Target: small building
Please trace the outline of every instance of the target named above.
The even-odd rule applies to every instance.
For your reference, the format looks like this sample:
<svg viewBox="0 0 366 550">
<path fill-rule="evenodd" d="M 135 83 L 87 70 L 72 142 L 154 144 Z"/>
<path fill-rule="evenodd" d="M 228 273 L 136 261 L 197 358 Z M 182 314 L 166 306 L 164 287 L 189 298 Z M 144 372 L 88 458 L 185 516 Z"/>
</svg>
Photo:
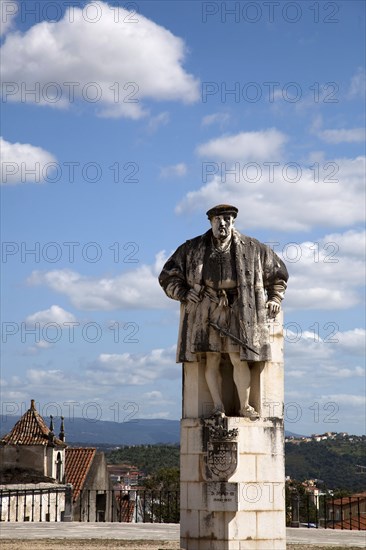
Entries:
<svg viewBox="0 0 366 550">
<path fill-rule="evenodd" d="M 337 498 L 329 503 L 327 512 L 328 518 L 327 527 L 337 529 L 351 529 L 366 530 L 366 492 L 361 492 L 348 497 Z"/>
<path fill-rule="evenodd" d="M 62 418 L 59 437 L 55 436 L 52 416 L 49 428 L 45 423 L 35 407 L 35 402 L 31 399 L 31 406 L 16 424 L 11 431 L 0 440 L 0 513 L 1 521 L 65 521 L 71 519 L 71 487 L 65 484 L 65 453 L 66 447 L 63 420 Z"/>
<path fill-rule="evenodd" d="M 135 486 L 140 484 L 141 480 L 145 477 L 144 473 L 135 466 L 128 463 L 121 463 L 117 464 L 108 464 L 108 469 L 112 482 L 117 483 L 122 483 L 126 485 Z"/>
<path fill-rule="evenodd" d="M 51 415 L 49 428 L 36 409 L 33 398 L 30 407 L 15 425 L 11 431 L 0 440 L 0 521 L 114 521 L 117 506 L 113 493 L 104 453 L 100 453 L 94 448 L 71 448 L 65 442 L 64 420 L 62 416 L 59 437 L 54 434 L 54 423 Z"/>
<path fill-rule="evenodd" d="M 73 486 L 73 517 L 74 521 L 115 521 L 117 504 L 112 490 L 113 486 L 109 474 L 104 453 L 98 451 L 94 448 L 82 448 L 70 447 L 66 449 L 66 465 L 65 476 L 66 482 Z"/>
<path fill-rule="evenodd" d="M 30 407 L 15 425 L 11 431 L 0 440 L 0 463 L 3 474 L 16 468 L 22 471 L 24 476 L 28 473 L 34 476 L 36 474 L 44 481 L 56 481 L 63 484 L 65 472 L 65 450 L 67 446 L 64 440 L 65 438 L 64 427 L 62 418 L 59 437 L 55 437 L 53 419 L 51 415 L 51 419 L 50 428 L 45 424 L 44 420 L 35 408 L 35 402 L 32 398 Z"/>
<path fill-rule="evenodd" d="M 127 486 L 124 484 L 118 484 L 114 486 L 114 492 L 117 503 L 117 521 L 121 522 L 125 522 L 129 523 L 136 522 L 136 516 L 138 517 L 138 506 L 135 505 L 139 503 L 140 499 L 136 490 L 131 490 L 131 486 Z"/>
</svg>

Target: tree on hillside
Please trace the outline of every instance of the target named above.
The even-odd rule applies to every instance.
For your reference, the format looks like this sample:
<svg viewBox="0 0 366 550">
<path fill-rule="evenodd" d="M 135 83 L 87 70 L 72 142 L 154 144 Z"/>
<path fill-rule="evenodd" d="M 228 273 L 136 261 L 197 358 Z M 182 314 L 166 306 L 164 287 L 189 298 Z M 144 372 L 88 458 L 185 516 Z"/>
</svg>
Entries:
<svg viewBox="0 0 366 550">
<path fill-rule="evenodd" d="M 126 446 L 108 453 L 107 458 L 107 462 L 110 464 L 117 464 L 126 462 L 137 467 L 147 475 L 155 474 L 159 470 L 163 468 L 178 468 L 180 453 L 179 446 L 173 445 L 142 445 L 140 446 Z"/>
<path fill-rule="evenodd" d="M 150 521 L 166 523 L 179 523 L 179 468 L 162 468 L 154 474 L 146 478 L 144 482 L 144 487 L 146 487 L 144 507 L 145 511 L 145 521 Z"/>
<path fill-rule="evenodd" d="M 364 464 L 365 446 L 363 441 L 352 442 L 335 440 L 329 441 L 301 443 L 297 445 L 290 443 L 286 443 L 285 450 L 286 474 L 292 478 L 300 480 L 311 479 L 322 479 L 327 489 L 335 490 L 340 489 L 346 489 L 352 492 L 359 492 L 365 490 L 365 481 L 364 476 L 360 475 L 357 470 L 357 464 Z"/>
<path fill-rule="evenodd" d="M 293 507 L 295 504 L 294 496 L 297 496 L 299 501 L 299 519 L 300 523 L 313 523 L 317 521 L 317 511 L 315 506 L 311 500 L 309 494 L 307 494 L 304 485 L 300 482 L 292 479 L 291 483 L 286 483 L 286 519 L 287 525 L 290 525 L 293 518 Z"/>
</svg>

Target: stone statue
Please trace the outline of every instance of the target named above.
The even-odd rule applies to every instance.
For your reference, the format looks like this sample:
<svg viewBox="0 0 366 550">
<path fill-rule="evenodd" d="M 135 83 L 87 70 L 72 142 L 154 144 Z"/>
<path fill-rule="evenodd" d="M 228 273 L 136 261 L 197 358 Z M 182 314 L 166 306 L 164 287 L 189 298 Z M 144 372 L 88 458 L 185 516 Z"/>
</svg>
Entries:
<svg viewBox="0 0 366 550">
<path fill-rule="evenodd" d="M 256 361 L 271 361 L 268 319 L 277 317 L 287 284 L 288 273 L 284 263 L 269 247 L 255 239 L 241 234 L 233 226 L 239 210 L 234 206 L 223 204 L 211 208 L 207 213 L 212 228 L 202 235 L 187 241 L 179 247 L 167 261 L 159 277 L 159 281 L 168 297 L 181 301 L 181 317 L 177 353 L 177 362 L 196 362 L 204 353 L 206 358 L 205 377 L 214 405 L 213 415 L 225 416 L 222 394 L 222 378 L 220 363 L 222 354 L 228 354 L 233 368 L 233 377 L 240 403 L 239 416 L 255 420 L 260 415 L 249 403 L 251 380 L 251 368 Z"/>
</svg>

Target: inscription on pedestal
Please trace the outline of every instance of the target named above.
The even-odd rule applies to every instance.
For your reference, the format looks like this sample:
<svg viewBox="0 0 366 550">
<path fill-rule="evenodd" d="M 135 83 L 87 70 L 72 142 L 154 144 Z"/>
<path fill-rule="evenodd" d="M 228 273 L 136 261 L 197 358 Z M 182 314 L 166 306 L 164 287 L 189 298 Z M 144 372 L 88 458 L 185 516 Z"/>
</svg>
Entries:
<svg viewBox="0 0 366 550">
<path fill-rule="evenodd" d="M 207 505 L 209 511 L 238 511 L 238 483 L 220 482 L 207 482 Z"/>
</svg>

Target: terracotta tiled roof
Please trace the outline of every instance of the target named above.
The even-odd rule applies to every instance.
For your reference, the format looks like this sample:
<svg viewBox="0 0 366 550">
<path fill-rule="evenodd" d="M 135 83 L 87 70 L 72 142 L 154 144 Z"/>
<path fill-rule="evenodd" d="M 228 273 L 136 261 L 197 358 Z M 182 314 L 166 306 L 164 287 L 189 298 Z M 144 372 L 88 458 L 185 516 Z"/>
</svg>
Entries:
<svg viewBox="0 0 366 550">
<path fill-rule="evenodd" d="M 73 485 L 73 501 L 75 502 L 79 496 L 80 492 L 82 489 L 96 453 L 96 448 L 70 448 L 72 447 L 66 449 L 65 454 L 65 482 Z"/>
<path fill-rule="evenodd" d="M 123 522 L 132 522 L 134 514 L 135 506 L 135 500 L 129 500 L 128 495 L 122 495 L 119 493 L 115 493 L 117 504 L 117 513 L 118 521 Z"/>
<path fill-rule="evenodd" d="M 360 517 L 355 516 L 350 519 L 344 520 L 342 521 L 344 522 L 336 522 L 333 527 L 333 523 L 331 521 L 327 526 L 327 528 L 342 529 L 351 530 L 349 529 L 356 530 L 366 530 L 366 517 L 361 515 L 360 516 Z"/>
<path fill-rule="evenodd" d="M 32 400 L 30 409 L 25 413 L 15 425 L 11 431 L 0 440 L 0 444 L 19 445 L 41 445 L 45 446 L 50 445 L 55 445 L 63 447 L 67 445 L 62 441 L 54 436 L 49 428 L 35 407 L 34 400 Z"/>
<path fill-rule="evenodd" d="M 366 500 L 366 492 L 361 492 L 363 493 L 358 493 L 353 495 L 349 497 L 345 497 L 336 499 L 335 500 L 330 502 L 331 505 L 340 506 L 341 506 L 345 507 L 351 503 L 360 502 Z"/>
</svg>

